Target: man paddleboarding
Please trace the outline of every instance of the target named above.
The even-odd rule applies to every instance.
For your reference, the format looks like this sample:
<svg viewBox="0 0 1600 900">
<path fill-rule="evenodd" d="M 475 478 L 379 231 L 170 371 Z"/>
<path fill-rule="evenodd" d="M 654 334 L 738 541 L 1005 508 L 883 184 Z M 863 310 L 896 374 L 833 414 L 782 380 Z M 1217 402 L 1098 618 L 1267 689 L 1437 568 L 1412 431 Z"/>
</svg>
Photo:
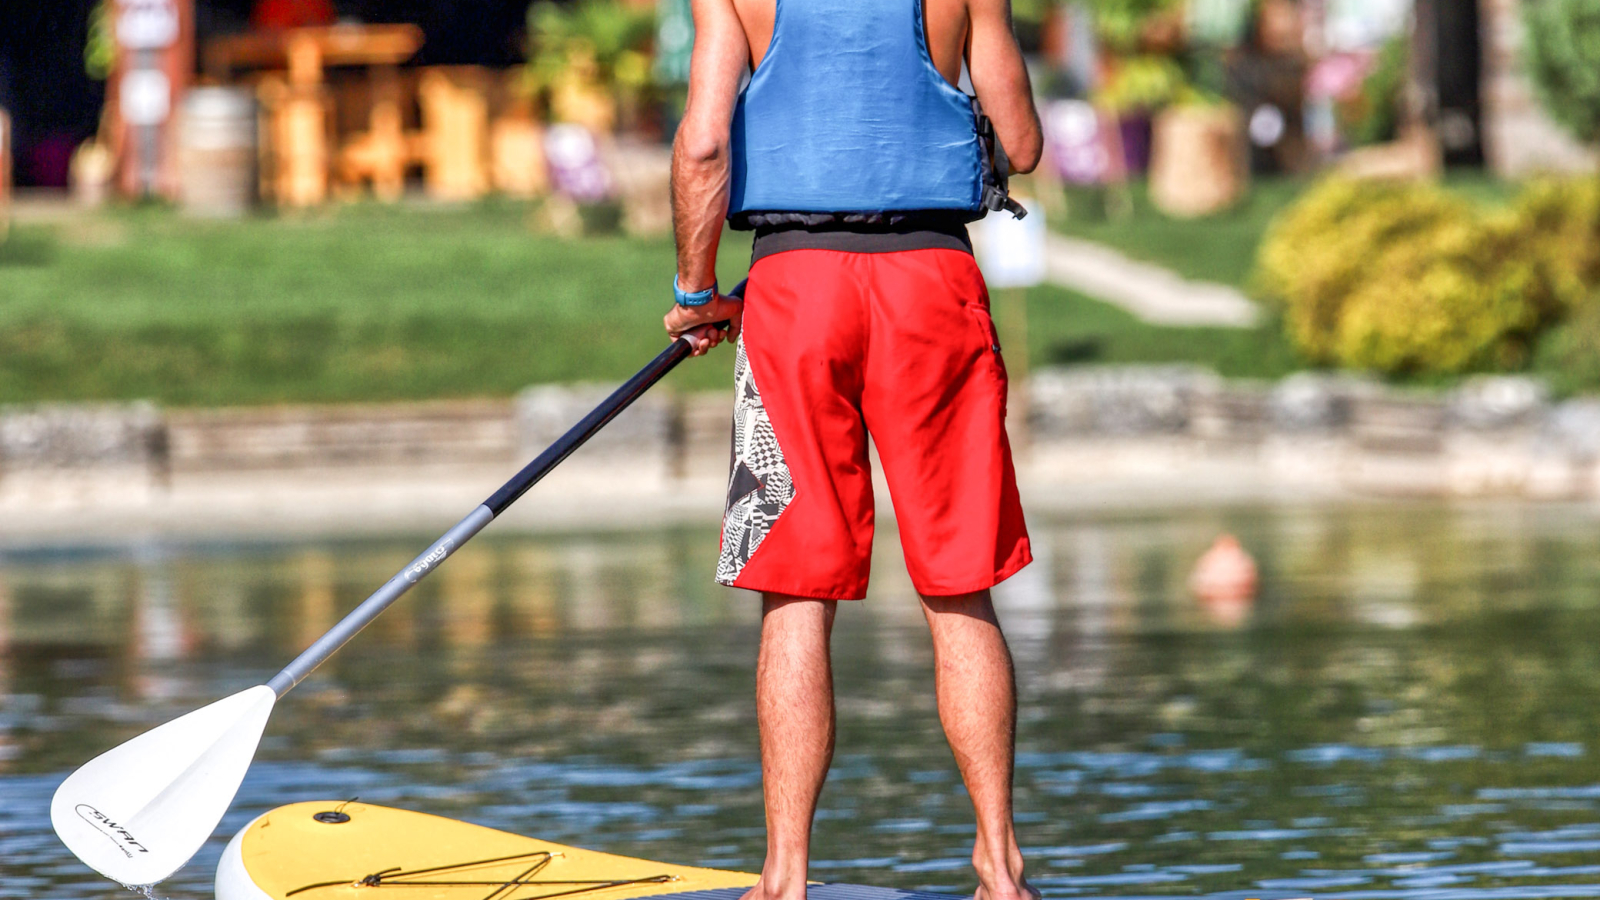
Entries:
<svg viewBox="0 0 1600 900">
<path fill-rule="evenodd" d="M 1011 28 L 1008 0 L 693 0 L 695 32 L 687 107 L 674 146 L 672 182 L 677 258 L 674 305 L 664 323 L 674 337 L 707 323 L 731 321 L 728 336 L 738 338 L 733 457 L 717 581 L 762 593 L 764 610 L 756 689 L 769 847 L 761 874 L 745 900 L 803 900 L 813 816 L 833 753 L 835 726 L 829 639 L 838 601 L 865 597 L 875 512 L 867 440 L 870 433 L 890 489 L 907 565 L 932 633 L 939 715 L 975 809 L 978 900 L 1022 900 L 1039 895 L 1025 881 L 1011 813 L 1016 705 L 1013 665 L 988 590 L 1032 560 L 1005 430 L 1006 372 L 965 225 L 991 210 L 1021 211 L 1005 196 L 1005 165 L 1030 172 L 1041 154 L 1041 133 L 1026 70 Z M 755 232 L 749 276 L 742 298 L 719 293 L 714 275 L 723 221 Z M 958 88 L 964 62 L 982 111 Z M 723 339 L 715 332 L 695 344 L 701 354 Z"/>
</svg>

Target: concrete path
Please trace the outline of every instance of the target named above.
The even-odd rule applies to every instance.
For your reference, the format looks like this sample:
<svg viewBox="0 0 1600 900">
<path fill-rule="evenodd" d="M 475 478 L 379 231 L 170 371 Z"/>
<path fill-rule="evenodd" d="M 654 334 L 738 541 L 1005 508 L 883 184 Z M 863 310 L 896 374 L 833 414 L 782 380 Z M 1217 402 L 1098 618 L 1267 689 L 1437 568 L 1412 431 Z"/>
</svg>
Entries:
<svg viewBox="0 0 1600 900">
<path fill-rule="evenodd" d="M 1046 239 L 1046 279 L 1051 283 L 1074 290 L 1125 309 L 1145 321 L 1166 326 L 1198 326 L 1251 327 L 1257 323 L 1259 311 L 1254 303 L 1240 292 L 1226 285 L 1185 279 L 1169 270 L 1154 264 L 1134 260 L 1105 245 L 1050 233 Z M 970 231 L 981 262 L 984 228 L 976 227 Z"/>
<path fill-rule="evenodd" d="M 1256 323 L 1259 312 L 1255 304 L 1235 289 L 1221 284 L 1188 280 L 1160 266 L 1130 259 L 1113 249 L 1100 244 L 1052 234 L 1047 239 L 1046 277 L 1053 283 L 1114 304 L 1151 323 L 1165 325 L 1251 327 Z"/>
</svg>

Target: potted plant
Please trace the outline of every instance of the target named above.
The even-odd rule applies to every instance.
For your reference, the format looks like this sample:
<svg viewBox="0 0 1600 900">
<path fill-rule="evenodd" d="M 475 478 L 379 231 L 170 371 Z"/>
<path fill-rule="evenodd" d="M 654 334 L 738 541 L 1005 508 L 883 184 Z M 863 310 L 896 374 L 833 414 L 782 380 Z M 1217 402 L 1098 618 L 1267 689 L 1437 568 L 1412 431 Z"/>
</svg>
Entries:
<svg viewBox="0 0 1600 900">
<path fill-rule="evenodd" d="M 528 8 L 530 56 L 527 68 L 528 84 L 542 100 L 554 124 L 544 132 L 543 147 L 554 193 L 544 204 L 543 213 L 549 227 L 561 234 L 610 233 L 619 229 L 627 199 L 612 170 L 616 142 L 611 137 L 618 127 L 636 125 L 645 94 L 653 87 L 649 51 L 655 28 L 654 11 L 618 0 L 577 0 L 568 4 L 541 0 Z"/>
<path fill-rule="evenodd" d="M 1115 116 L 1126 169 L 1130 174 L 1146 172 L 1150 162 L 1152 120 L 1156 113 L 1174 99 L 1185 84 L 1182 69 L 1172 57 L 1153 54 L 1137 54 L 1123 58 L 1107 60 L 1100 88 L 1093 96 L 1094 103 Z"/>
<path fill-rule="evenodd" d="M 549 112 L 554 120 L 584 125 L 599 134 L 611 133 L 620 122 L 627 125 L 636 120 L 642 98 L 652 83 L 649 49 L 655 26 L 654 12 L 616 0 L 581 0 L 564 4 L 541 0 L 528 8 L 530 55 L 527 71 L 531 84 L 547 98 Z"/>
</svg>

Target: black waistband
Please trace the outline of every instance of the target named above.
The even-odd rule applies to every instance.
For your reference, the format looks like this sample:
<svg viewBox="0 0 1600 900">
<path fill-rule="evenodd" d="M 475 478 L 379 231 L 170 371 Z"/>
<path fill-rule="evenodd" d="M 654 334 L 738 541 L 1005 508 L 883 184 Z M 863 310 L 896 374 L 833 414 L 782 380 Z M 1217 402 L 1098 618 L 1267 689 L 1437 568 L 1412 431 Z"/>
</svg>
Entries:
<svg viewBox="0 0 1600 900">
<path fill-rule="evenodd" d="M 792 250 L 817 249 L 861 253 L 880 253 L 927 249 L 950 249 L 971 254 L 972 248 L 965 224 L 959 221 L 932 218 L 881 225 L 831 223 L 824 226 L 786 226 L 757 228 L 752 245 L 751 265 L 768 256 Z"/>
</svg>

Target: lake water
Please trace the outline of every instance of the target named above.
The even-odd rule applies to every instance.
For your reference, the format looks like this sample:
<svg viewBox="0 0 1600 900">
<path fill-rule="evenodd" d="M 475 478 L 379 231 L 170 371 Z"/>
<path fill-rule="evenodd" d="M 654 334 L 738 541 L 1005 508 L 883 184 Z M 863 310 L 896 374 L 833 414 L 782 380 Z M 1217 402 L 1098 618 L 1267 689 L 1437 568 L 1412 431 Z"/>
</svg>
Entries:
<svg viewBox="0 0 1600 900">
<path fill-rule="evenodd" d="M 1109 514 L 1033 523 L 1040 561 L 1007 586 L 1001 608 L 1018 663 L 1021 696 L 1017 809 L 1032 880 L 1050 897 L 1198 895 L 1497 900 L 1600 896 L 1600 532 L 1595 511 L 1563 507 L 1362 505 Z M 157 892 L 167 898 L 206 897 L 224 840 L 260 812 L 289 801 L 356 798 L 463 818 L 552 840 L 665 861 L 756 870 L 764 849 L 751 682 L 758 623 L 755 598 L 711 586 L 716 536 L 709 528 L 577 536 L 489 531 L 453 559 L 280 704 L 236 804 L 206 851 Z M 405 534 L 371 541 L 157 542 L 0 549 L 0 898 L 124 897 L 78 863 L 54 840 L 46 811 L 53 788 L 76 763 L 187 710 L 262 681 L 427 543 L 431 535 Z M 840 717 L 838 759 L 819 812 L 813 878 L 968 892 L 971 814 L 933 711 L 929 641 L 890 534 L 882 535 L 872 598 L 842 610 L 835 638 Z M 1221 531 L 1236 533 L 1261 564 L 1262 592 L 1251 607 L 1203 606 L 1185 587 L 1192 563 Z"/>
</svg>

